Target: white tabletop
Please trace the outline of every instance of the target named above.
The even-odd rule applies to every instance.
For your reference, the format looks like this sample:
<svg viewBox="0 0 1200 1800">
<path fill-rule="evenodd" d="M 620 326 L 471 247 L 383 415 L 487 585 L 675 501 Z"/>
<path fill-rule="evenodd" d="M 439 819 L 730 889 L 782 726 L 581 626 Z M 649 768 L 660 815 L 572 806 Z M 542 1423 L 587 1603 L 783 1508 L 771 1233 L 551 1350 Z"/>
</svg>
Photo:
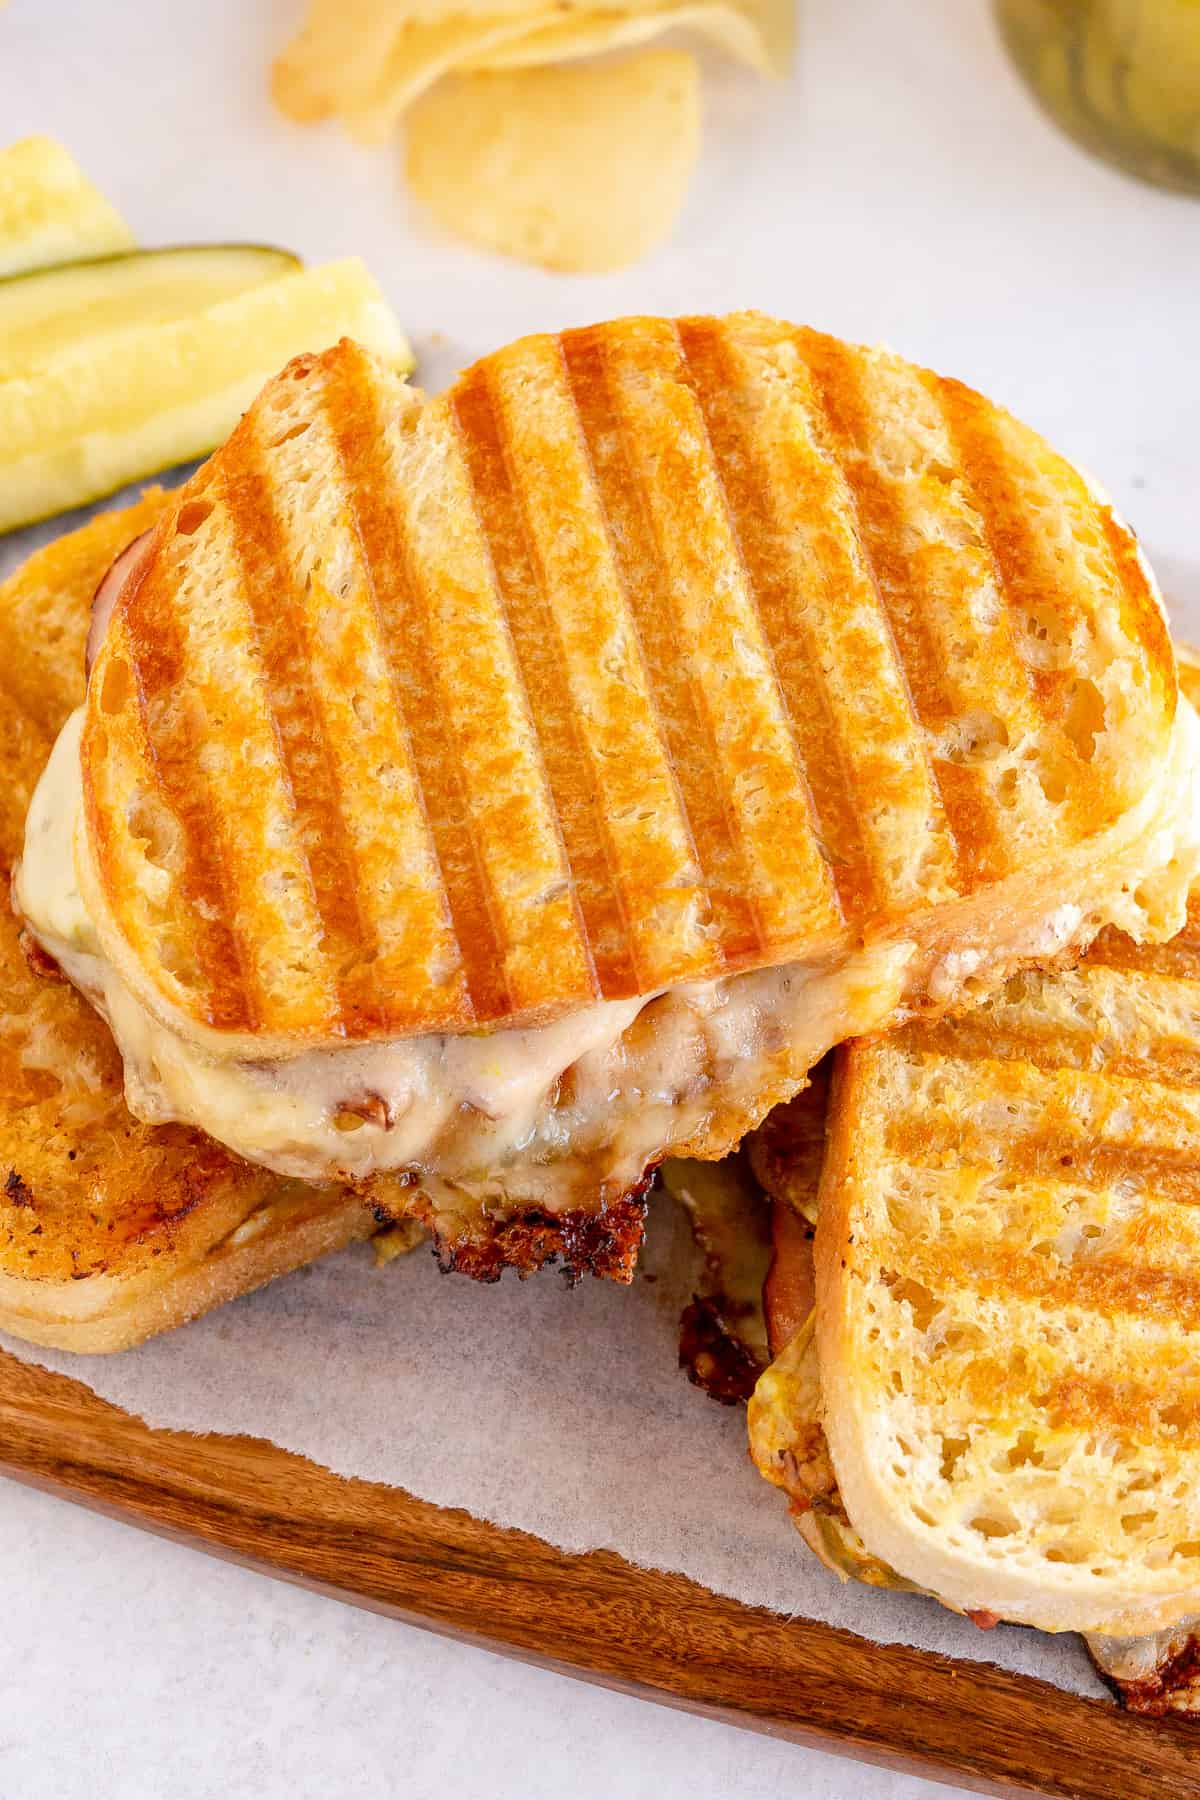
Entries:
<svg viewBox="0 0 1200 1800">
<path fill-rule="evenodd" d="M 1196 296 L 1200 291 L 1200 209 L 1123 181 L 1059 140 L 1031 107 L 998 52 L 982 0 L 809 0 L 798 79 L 787 89 L 766 90 L 736 73 L 713 69 L 705 159 L 676 240 L 635 272 L 577 282 L 479 258 L 427 233 L 404 197 L 395 156 L 354 150 L 331 129 L 304 134 L 274 119 L 262 96 L 264 63 L 301 8 L 278 0 L 146 5 L 140 0 L 13 0 L 0 14 L 0 139 L 45 130 L 63 138 L 149 242 L 244 238 L 287 242 L 310 258 L 362 252 L 413 333 L 426 382 L 436 386 L 459 360 L 520 332 L 633 310 L 700 311 L 752 304 L 895 347 L 978 384 L 1026 416 L 1101 477 L 1141 532 L 1170 596 L 1199 598 Z M 540 1796 L 836 1796 L 878 1800 L 946 1791 L 642 1704 L 446 1642 L 217 1562 L 8 1485 L 1 1488 L 0 1792 L 28 1800 L 253 1795 L 262 1800 L 355 1793 L 535 1800 Z"/>
</svg>

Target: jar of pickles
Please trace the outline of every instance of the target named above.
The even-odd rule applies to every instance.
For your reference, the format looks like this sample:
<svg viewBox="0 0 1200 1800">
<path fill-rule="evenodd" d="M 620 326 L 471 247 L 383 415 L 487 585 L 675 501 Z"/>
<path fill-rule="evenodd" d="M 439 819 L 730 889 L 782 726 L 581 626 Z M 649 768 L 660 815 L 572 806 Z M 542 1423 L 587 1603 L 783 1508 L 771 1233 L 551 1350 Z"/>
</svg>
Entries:
<svg viewBox="0 0 1200 1800">
<path fill-rule="evenodd" d="M 1138 176 L 1164 186 L 1200 194 L 1200 0 L 996 0 L 1002 33 L 1022 74 L 1054 120 L 1081 143 Z"/>
</svg>

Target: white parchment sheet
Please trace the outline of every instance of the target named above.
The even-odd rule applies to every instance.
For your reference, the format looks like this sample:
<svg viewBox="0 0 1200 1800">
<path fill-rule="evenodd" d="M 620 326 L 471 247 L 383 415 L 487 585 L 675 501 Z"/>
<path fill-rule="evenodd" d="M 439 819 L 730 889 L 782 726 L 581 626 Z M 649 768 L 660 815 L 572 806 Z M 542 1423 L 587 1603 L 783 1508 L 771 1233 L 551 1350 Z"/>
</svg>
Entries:
<svg viewBox="0 0 1200 1800">
<path fill-rule="evenodd" d="M 828 1621 L 880 1641 L 901 1641 L 1038 1675 L 1079 1692 L 1103 1693 L 1078 1640 L 1003 1627 L 985 1633 L 928 1601 L 840 1583 L 820 1566 L 790 1526 L 785 1498 L 757 1475 L 747 1457 L 744 1411 L 719 1406 L 691 1385 L 677 1365 L 677 1317 L 690 1295 L 698 1263 L 685 1221 L 664 1195 L 653 1201 L 648 1245 L 632 1289 L 589 1279 L 571 1291 L 557 1272 L 487 1286 L 440 1273 L 426 1246 L 378 1270 L 367 1246 L 357 1246 L 135 1350 L 110 1358 L 89 1358 L 32 1349 L 0 1336 L 4 1349 L 86 1382 L 99 1394 L 160 1427 L 261 1436 L 346 1474 L 402 1486 L 419 1497 L 538 1534 L 565 1549 L 610 1548 L 638 1564 L 673 1570 L 744 1601 Z"/>
</svg>

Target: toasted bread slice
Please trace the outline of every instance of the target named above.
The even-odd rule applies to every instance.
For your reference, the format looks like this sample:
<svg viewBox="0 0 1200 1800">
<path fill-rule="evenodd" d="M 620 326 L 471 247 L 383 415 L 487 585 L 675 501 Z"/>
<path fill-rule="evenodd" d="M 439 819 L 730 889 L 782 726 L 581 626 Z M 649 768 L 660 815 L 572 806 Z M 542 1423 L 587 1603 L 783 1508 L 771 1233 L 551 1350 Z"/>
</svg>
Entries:
<svg viewBox="0 0 1200 1800">
<path fill-rule="evenodd" d="M 772 1359 L 748 1400 L 748 1426 L 751 1456 L 762 1476 L 788 1494 L 793 1523 L 811 1550 L 837 1578 L 900 1591 L 915 1591 L 917 1587 L 871 1553 L 851 1523 L 843 1505 L 823 1426 L 824 1405 L 816 1336 L 813 1236 L 818 1214 L 834 1056 L 819 1067 L 811 1084 L 789 1102 L 776 1108 L 746 1143 L 746 1156 L 771 1205 L 772 1251 L 763 1290 L 764 1321 Z"/>
<path fill-rule="evenodd" d="M 779 1236 L 767 1300 L 778 1356 L 751 1402 L 751 1441 L 760 1469 L 790 1492 L 803 1533 L 840 1573 L 857 1573 L 856 1560 L 974 1615 L 1091 1632 L 1113 1676 L 1129 1662 L 1111 1638 L 1175 1630 L 1200 1600 L 1197 1397 L 1190 1393 L 1199 1341 L 1193 1294 L 1200 1244 L 1190 1200 L 1200 1169 L 1200 895 L 1183 932 L 1169 945 L 1143 948 L 1107 931 L 1073 972 L 1022 976 L 977 1012 L 851 1046 L 840 1052 L 819 1198 L 815 1319 L 786 1344 L 781 1297 L 807 1279 L 804 1240 Z M 750 1156 L 794 1206 L 811 1211 L 813 1158 L 797 1158 L 790 1187 L 778 1174 L 792 1132 L 772 1122 Z M 1186 652 L 1180 663 L 1185 691 L 1200 684 L 1196 660 Z"/>
<path fill-rule="evenodd" d="M 1128 1635 L 1160 1630 L 1200 1607 L 1200 1394 L 1195 1373 L 1200 1347 L 1200 1229 L 1192 1199 L 1200 1184 L 1200 906 L 1173 944 L 1143 951 L 1108 933 L 1072 974 L 1024 976 L 979 1014 L 851 1047 L 843 1061 L 831 1121 L 816 1239 L 817 1333 L 824 1424 L 845 1512 L 873 1554 L 953 1606 L 1041 1626 Z"/>
<path fill-rule="evenodd" d="M 367 1201 L 343 1188 L 290 1182 L 248 1164 L 197 1132 L 178 1126 L 151 1128 L 133 1119 L 124 1103 L 120 1060 L 105 1025 L 70 984 L 35 976 L 19 946 L 17 921 L 6 906 L 0 910 L 0 1327 L 33 1342 L 77 1351 L 114 1351 L 161 1331 L 378 1227 Z M 136 506 L 102 516 L 41 552 L 0 587 L 0 734 L 6 780 L 0 798 L 0 878 L 5 882 L 22 839 L 26 807 L 57 729 L 83 693 L 83 647 L 92 593 L 116 554 L 163 511 L 169 497 L 152 490 Z"/>
<path fill-rule="evenodd" d="M 1163 617 L 1132 537 L 1077 473 L 1028 429 L 968 390 L 901 362 L 751 314 L 720 321 L 638 319 L 519 343 L 486 359 L 430 404 L 350 343 L 294 363 L 259 399 L 223 449 L 168 504 L 138 578 L 125 584 L 98 658 L 81 745 L 90 851 L 84 886 L 105 953 L 146 1010 L 216 1056 L 281 1056 L 381 1039 L 540 1025 L 592 1004 L 781 964 L 845 963 L 861 943 L 916 944 L 905 995 L 945 1000 L 1001 962 L 1038 957 L 1118 914 L 1154 935 L 1181 922 L 1179 880 L 1138 888 L 1176 716 L 1176 683 Z"/>
</svg>

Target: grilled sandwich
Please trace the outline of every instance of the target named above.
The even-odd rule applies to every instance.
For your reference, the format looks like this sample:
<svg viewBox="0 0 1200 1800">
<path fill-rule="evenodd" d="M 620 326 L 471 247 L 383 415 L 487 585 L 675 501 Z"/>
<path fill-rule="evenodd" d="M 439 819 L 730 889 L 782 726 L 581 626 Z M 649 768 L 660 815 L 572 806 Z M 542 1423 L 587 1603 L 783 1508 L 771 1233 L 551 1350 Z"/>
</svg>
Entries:
<svg viewBox="0 0 1200 1800">
<path fill-rule="evenodd" d="M 178 1125 L 151 1126 L 132 1117 L 125 1103 L 121 1062 L 109 1031 L 74 986 L 35 973 L 18 944 L 18 921 L 6 907 L 0 914 L 0 1328 L 37 1343 L 85 1352 L 118 1351 L 333 1249 L 381 1230 L 364 1196 L 336 1185 L 289 1181 L 237 1157 L 201 1132 Z M 84 647 L 93 593 L 117 551 L 163 513 L 169 496 L 151 491 L 136 506 L 105 515 L 40 552 L 0 587 L 0 736 L 6 778 L 0 796 L 0 878 L 7 880 L 22 843 L 25 811 L 59 727 L 84 695 Z"/>
<path fill-rule="evenodd" d="M 191 1126 L 284 1178 L 343 1183 L 430 1226 L 448 1264 L 485 1276 L 564 1253 L 574 1266 L 629 1278 L 649 1171 L 667 1154 L 720 1158 L 840 1039 L 982 994 L 1017 967 L 1076 952 L 1106 923 L 1154 940 L 1177 930 L 1196 863 L 1197 720 L 1178 690 L 1160 602 L 1133 538 L 1098 493 L 1033 433 L 969 390 L 900 361 L 748 313 L 725 319 L 634 320 L 522 341 L 486 359 L 427 402 L 350 342 L 287 367 L 106 585 L 93 622 L 88 700 L 63 729 L 32 807 L 15 894 L 31 940 L 104 1013 L 124 1061 L 127 1101 L 140 1120 Z"/>
<path fill-rule="evenodd" d="M 926 1592 L 986 1625 L 1001 1619 L 1085 1632 L 1099 1665 L 1142 1710 L 1188 1710 L 1195 1699 L 1195 1615 L 1200 1608 L 1196 1274 L 1200 1243 L 1192 1202 L 1200 1170 L 1200 900 L 1194 899 L 1187 927 L 1169 946 L 1139 947 L 1118 932 L 1105 932 L 1073 972 L 1022 974 L 975 1012 L 852 1045 L 838 1052 L 822 1170 L 810 1155 L 789 1162 L 788 1143 L 804 1138 L 800 1101 L 774 1115 L 749 1147 L 753 1165 L 775 1194 L 775 1258 L 764 1296 L 773 1361 L 750 1403 L 751 1452 L 763 1474 L 786 1490 L 805 1541 L 841 1576 Z M 809 1220 L 817 1203 L 815 1271 Z"/>
</svg>

